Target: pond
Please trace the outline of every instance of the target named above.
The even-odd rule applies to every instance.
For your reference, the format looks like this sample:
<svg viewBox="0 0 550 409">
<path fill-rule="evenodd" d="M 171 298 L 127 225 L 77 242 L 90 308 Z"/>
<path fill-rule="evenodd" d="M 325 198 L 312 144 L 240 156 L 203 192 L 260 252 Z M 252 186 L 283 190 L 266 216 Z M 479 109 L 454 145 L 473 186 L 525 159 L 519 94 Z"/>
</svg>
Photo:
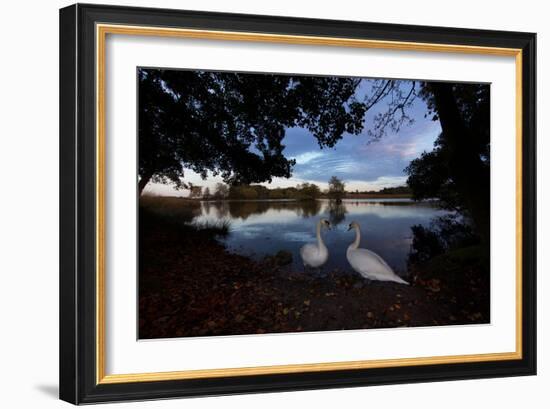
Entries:
<svg viewBox="0 0 550 409">
<path fill-rule="evenodd" d="M 292 253 L 293 260 L 289 267 L 301 272 L 303 268 L 299 253 L 300 247 L 307 243 L 316 241 L 315 231 L 317 222 L 321 217 L 330 220 L 332 227 L 331 231 L 323 230 L 322 235 L 330 254 L 329 259 L 322 270 L 351 270 L 346 258 L 346 249 L 355 237 L 353 231 L 346 231 L 350 222 L 355 221 L 360 224 L 362 233 L 361 246 L 377 253 L 400 275 L 405 275 L 407 268 L 406 263 L 412 240 L 411 226 L 418 224 L 428 226 L 433 218 L 446 214 L 432 203 L 420 203 L 405 199 L 345 199 L 340 203 L 327 200 L 303 201 L 225 201 L 221 202 L 203 201 L 201 205 L 200 214 L 195 217 L 194 222 L 214 222 L 227 219 L 231 223 L 230 234 L 221 240 L 230 251 L 259 259 L 282 250 Z"/>
</svg>

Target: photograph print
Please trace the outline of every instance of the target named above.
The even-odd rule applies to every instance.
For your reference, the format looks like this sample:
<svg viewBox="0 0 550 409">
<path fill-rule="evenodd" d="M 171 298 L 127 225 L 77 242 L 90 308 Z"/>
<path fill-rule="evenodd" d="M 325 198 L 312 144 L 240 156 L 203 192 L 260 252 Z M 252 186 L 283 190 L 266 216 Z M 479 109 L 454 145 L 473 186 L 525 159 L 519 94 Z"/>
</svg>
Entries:
<svg viewBox="0 0 550 409">
<path fill-rule="evenodd" d="M 140 339 L 378 329 L 382 328 L 490 324 L 490 84 L 416 80 L 153 68 L 137 68 L 138 107 L 138 295 L 138 335 Z"/>
</svg>

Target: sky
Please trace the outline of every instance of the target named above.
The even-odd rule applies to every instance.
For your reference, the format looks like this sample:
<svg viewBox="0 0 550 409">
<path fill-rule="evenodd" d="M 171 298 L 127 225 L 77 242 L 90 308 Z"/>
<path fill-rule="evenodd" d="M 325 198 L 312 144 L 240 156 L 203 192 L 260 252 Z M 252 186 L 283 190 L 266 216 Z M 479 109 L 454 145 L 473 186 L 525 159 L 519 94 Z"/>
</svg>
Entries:
<svg viewBox="0 0 550 409">
<path fill-rule="evenodd" d="M 296 159 L 296 164 L 293 169 L 291 178 L 274 178 L 272 183 L 261 183 L 270 188 L 295 186 L 299 183 L 307 182 L 316 184 L 323 190 L 328 188 L 328 181 L 331 176 L 337 176 L 346 183 L 346 189 L 352 191 L 377 191 L 386 187 L 404 186 L 407 176 L 404 171 L 412 159 L 416 158 L 424 151 L 428 152 L 433 149 L 435 140 L 441 131 L 439 122 L 424 117 L 427 110 L 423 100 L 417 97 L 407 113 L 415 120 L 412 125 L 403 125 L 398 133 L 389 130 L 380 140 L 372 142 L 367 130 L 372 126 L 372 119 L 384 106 L 383 102 L 378 104 L 365 116 L 365 125 L 362 133 L 358 135 L 344 134 L 341 140 L 332 148 L 320 149 L 315 138 L 306 128 L 288 128 L 283 141 L 285 157 Z M 199 175 L 187 169 L 185 173 L 185 180 L 193 184 L 209 188 L 212 193 L 217 182 L 223 182 L 222 178 L 209 176 L 205 181 Z M 188 191 L 179 191 L 170 186 L 150 183 L 144 190 L 155 194 L 175 196 L 188 196 Z"/>
</svg>

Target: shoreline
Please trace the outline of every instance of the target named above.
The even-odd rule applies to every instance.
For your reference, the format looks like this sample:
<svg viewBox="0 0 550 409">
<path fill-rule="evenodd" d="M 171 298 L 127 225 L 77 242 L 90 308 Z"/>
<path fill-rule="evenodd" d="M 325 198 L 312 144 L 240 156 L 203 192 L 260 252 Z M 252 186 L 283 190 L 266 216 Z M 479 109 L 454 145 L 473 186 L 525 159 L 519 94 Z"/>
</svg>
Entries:
<svg viewBox="0 0 550 409">
<path fill-rule="evenodd" d="M 476 266 L 458 262 L 457 273 L 452 273 L 452 260 L 443 257 L 431 266 L 410 271 L 411 286 L 382 282 L 370 282 L 354 272 L 334 269 L 322 275 L 284 270 L 275 256 L 258 261 L 228 251 L 216 238 L 212 231 L 194 230 L 188 226 L 174 226 L 142 213 L 140 227 L 139 294 L 139 339 L 204 336 L 300 332 L 444 325 L 477 324 L 489 323 L 488 275 L 481 274 Z"/>
</svg>

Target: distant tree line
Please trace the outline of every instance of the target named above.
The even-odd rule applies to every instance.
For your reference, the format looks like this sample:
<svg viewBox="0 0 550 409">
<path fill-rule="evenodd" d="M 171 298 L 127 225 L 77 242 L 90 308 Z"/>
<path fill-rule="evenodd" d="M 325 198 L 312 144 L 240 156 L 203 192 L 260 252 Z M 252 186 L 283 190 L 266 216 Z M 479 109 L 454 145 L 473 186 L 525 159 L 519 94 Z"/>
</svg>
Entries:
<svg viewBox="0 0 550 409">
<path fill-rule="evenodd" d="M 322 193 L 320 187 L 312 183 L 303 183 L 293 187 L 270 189 L 262 185 L 234 185 L 228 187 L 227 198 L 233 200 L 274 200 L 281 199 L 304 200 L 314 200 L 320 197 Z"/>
<path fill-rule="evenodd" d="M 279 199 L 302 200 L 315 200 L 322 197 L 326 197 L 335 200 L 341 200 L 345 195 L 345 183 L 338 178 L 334 176 L 329 180 L 329 187 L 327 191 L 322 192 L 319 186 L 313 183 L 304 182 L 293 187 L 279 188 L 271 189 L 265 186 L 257 184 L 241 184 L 229 185 L 222 183 L 218 183 L 212 191 L 207 187 L 203 189 L 201 186 L 193 185 L 188 186 L 190 198 L 199 198 L 211 200 L 275 200 Z"/>
<path fill-rule="evenodd" d="M 312 183 L 305 183 L 299 184 L 295 187 L 279 188 L 271 189 L 262 185 L 253 184 L 227 185 L 219 182 L 213 190 L 207 187 L 203 189 L 201 186 L 193 185 L 189 187 L 189 198 L 199 198 L 211 200 L 272 200 L 281 199 L 304 200 L 314 200 L 322 196 L 321 189 L 316 185 Z"/>
<path fill-rule="evenodd" d="M 362 191 L 356 190 L 348 193 L 352 194 L 350 195 L 357 194 L 374 194 L 381 195 L 379 194 L 390 195 L 412 195 L 412 189 L 408 186 L 399 186 L 395 187 L 389 187 L 383 188 L 378 191 L 369 190 L 371 191 Z"/>
<path fill-rule="evenodd" d="M 294 187 L 278 188 L 269 188 L 263 185 L 255 184 L 247 184 L 229 185 L 222 183 L 217 183 L 214 188 L 204 187 L 196 185 L 190 185 L 188 188 L 190 193 L 189 197 L 198 199 L 217 200 L 276 200 L 280 199 L 299 200 L 314 200 L 320 198 L 326 198 L 337 202 L 346 197 L 358 194 L 395 195 L 411 195 L 411 189 L 407 186 L 392 187 L 384 188 L 378 191 L 346 191 L 346 183 L 334 175 L 329 180 L 327 190 L 322 191 L 318 185 L 306 182 L 299 184 Z"/>
</svg>

